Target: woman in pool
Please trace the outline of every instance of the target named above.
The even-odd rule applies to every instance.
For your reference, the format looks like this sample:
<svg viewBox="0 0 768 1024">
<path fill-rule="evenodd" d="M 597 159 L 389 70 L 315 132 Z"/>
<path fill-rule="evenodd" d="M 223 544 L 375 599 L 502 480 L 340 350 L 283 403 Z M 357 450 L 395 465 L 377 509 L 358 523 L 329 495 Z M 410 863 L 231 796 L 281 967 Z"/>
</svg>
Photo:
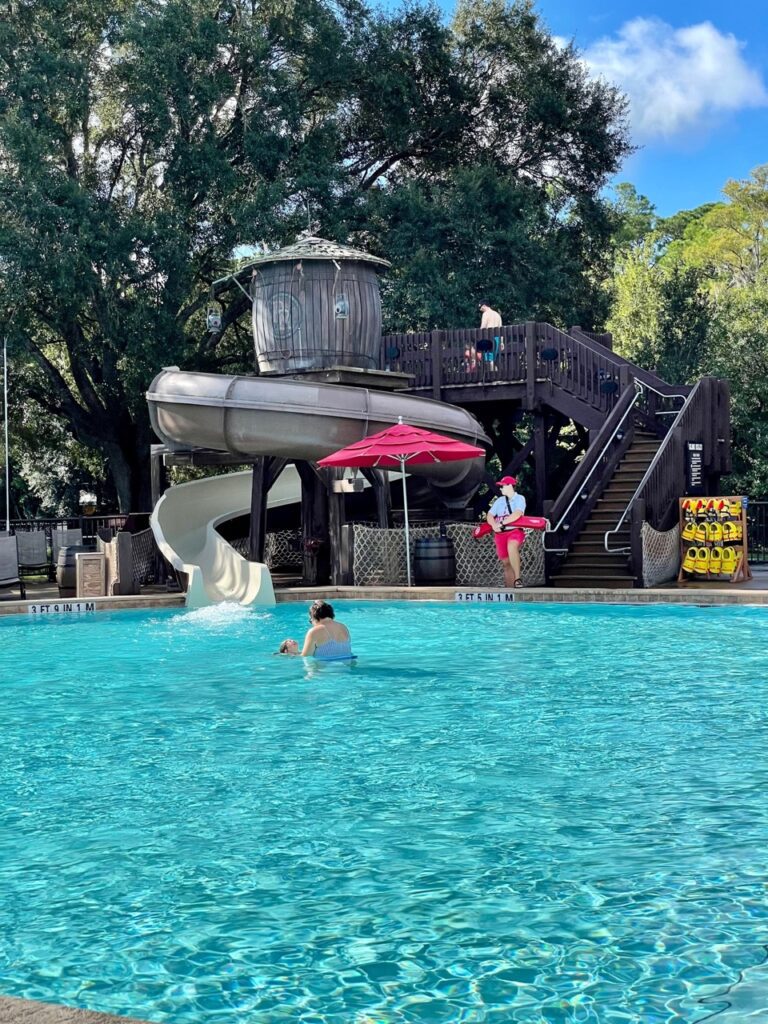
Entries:
<svg viewBox="0 0 768 1024">
<path fill-rule="evenodd" d="M 351 661 L 356 657 L 352 652 L 349 630 L 341 623 L 335 621 L 334 611 L 331 605 L 321 600 L 316 600 L 309 609 L 310 628 L 306 635 L 301 653 L 303 657 L 312 656 L 321 661 Z"/>
</svg>

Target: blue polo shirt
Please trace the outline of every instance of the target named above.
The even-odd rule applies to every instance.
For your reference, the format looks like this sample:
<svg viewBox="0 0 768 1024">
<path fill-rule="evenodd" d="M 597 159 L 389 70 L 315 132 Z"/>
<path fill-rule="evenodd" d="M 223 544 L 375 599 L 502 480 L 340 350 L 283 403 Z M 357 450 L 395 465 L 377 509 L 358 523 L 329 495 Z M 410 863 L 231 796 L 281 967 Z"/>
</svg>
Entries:
<svg viewBox="0 0 768 1024">
<path fill-rule="evenodd" d="M 525 513 L 526 505 L 526 500 L 521 494 L 517 493 L 509 499 L 502 495 L 493 502 L 489 512 L 496 518 L 502 518 L 516 512 Z"/>
</svg>

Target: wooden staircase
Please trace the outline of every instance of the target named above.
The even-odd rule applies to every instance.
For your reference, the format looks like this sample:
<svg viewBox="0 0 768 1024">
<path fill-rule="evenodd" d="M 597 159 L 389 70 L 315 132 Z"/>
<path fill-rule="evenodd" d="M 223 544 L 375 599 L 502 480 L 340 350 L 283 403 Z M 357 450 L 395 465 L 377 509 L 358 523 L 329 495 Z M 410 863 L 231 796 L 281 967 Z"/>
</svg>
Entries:
<svg viewBox="0 0 768 1024">
<path fill-rule="evenodd" d="M 618 466 L 606 488 L 552 581 L 553 586 L 560 588 L 632 588 L 636 582 L 630 572 L 628 554 L 610 553 L 605 550 L 605 533 L 615 527 L 634 494 L 661 444 L 657 435 L 636 430 L 632 444 Z M 609 542 L 613 548 L 630 547 L 630 524 L 626 520 L 618 533 L 611 535 Z"/>
</svg>

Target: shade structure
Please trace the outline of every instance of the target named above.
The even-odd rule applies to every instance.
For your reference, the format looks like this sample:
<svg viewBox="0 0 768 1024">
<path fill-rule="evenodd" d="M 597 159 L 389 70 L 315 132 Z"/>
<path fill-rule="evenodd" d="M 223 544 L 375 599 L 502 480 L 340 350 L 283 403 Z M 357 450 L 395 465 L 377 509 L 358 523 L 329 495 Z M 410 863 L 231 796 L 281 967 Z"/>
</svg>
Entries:
<svg viewBox="0 0 768 1024">
<path fill-rule="evenodd" d="M 320 460 L 318 465 L 324 467 L 400 469 L 403 489 L 407 577 L 407 585 L 411 587 L 411 573 L 409 525 L 405 471 L 406 464 L 422 464 L 461 461 L 485 456 L 484 449 L 452 438 L 403 423 L 401 418 L 397 424 L 352 444 Z"/>
</svg>

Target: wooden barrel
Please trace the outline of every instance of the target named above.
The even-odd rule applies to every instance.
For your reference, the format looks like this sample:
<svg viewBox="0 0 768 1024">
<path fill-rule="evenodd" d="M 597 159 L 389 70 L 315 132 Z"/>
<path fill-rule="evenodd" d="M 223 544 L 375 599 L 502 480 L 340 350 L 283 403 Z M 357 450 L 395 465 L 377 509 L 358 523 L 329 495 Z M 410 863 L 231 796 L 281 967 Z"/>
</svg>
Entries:
<svg viewBox="0 0 768 1024">
<path fill-rule="evenodd" d="M 84 545 L 68 545 L 60 548 L 57 564 L 56 579 L 61 598 L 76 596 L 76 553 L 91 551 L 91 547 Z"/>
<path fill-rule="evenodd" d="M 369 369 L 378 369 L 381 343 L 381 303 L 377 267 L 363 262 L 342 260 L 304 260 L 301 272 L 297 272 L 297 261 L 272 263 L 259 268 L 251 283 L 253 336 L 257 363 L 262 374 L 280 374 L 339 366 L 348 366 Z"/>
<path fill-rule="evenodd" d="M 415 582 L 430 585 L 453 585 L 456 572 L 454 546 L 452 541 L 449 537 L 420 538 L 415 541 L 414 550 L 413 571 Z"/>
</svg>

